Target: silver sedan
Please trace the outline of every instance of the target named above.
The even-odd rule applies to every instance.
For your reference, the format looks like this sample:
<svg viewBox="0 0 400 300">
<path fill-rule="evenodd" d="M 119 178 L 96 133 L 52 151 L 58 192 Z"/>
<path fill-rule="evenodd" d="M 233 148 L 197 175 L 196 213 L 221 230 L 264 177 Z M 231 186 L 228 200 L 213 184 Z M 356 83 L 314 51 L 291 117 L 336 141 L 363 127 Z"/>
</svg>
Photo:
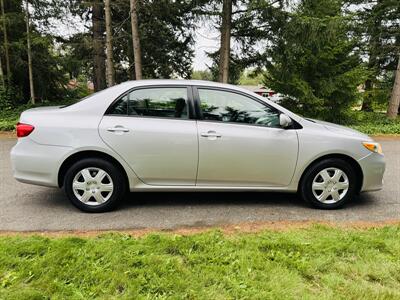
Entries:
<svg viewBox="0 0 400 300">
<path fill-rule="evenodd" d="M 17 127 L 18 142 L 11 151 L 14 176 L 18 181 L 40 185 L 63 188 L 73 205 L 87 212 L 101 212 L 113 209 L 124 197 L 127 191 L 266 191 L 299 192 L 305 201 L 318 208 L 332 209 L 340 207 L 360 192 L 381 190 L 385 163 L 380 145 L 367 136 L 349 128 L 315 120 L 305 119 L 270 101 L 253 93 L 235 86 L 201 81 L 167 80 L 146 80 L 126 82 L 94 94 L 70 106 L 34 108 L 23 112 Z"/>
</svg>

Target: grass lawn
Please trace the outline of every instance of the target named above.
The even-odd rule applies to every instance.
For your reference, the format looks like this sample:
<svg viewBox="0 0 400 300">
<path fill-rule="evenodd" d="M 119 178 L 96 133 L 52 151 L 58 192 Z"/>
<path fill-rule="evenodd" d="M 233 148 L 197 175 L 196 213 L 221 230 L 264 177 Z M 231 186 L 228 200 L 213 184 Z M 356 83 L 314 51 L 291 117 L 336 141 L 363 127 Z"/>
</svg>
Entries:
<svg viewBox="0 0 400 300">
<path fill-rule="evenodd" d="M 225 235 L 217 231 L 187 236 L 168 234 L 152 234 L 139 238 L 133 238 L 124 234 L 106 234 L 95 237 L 81 238 L 75 237 L 51 238 L 32 236 L 0 237 L 0 299 L 84 299 L 93 298 L 110 299 L 119 297 L 129 299 L 300 299 L 400 299 L 400 227 L 394 226 L 371 229 L 340 229 L 316 225 L 305 229 L 290 229 L 282 231 L 266 231 L 259 233 Z"/>
</svg>

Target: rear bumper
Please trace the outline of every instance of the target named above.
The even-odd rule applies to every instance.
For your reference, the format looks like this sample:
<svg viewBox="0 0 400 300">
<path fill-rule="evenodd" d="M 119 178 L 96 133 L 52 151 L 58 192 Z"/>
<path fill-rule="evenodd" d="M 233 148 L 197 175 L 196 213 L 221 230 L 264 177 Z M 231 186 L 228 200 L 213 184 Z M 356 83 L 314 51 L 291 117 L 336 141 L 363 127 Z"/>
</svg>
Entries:
<svg viewBox="0 0 400 300">
<path fill-rule="evenodd" d="M 361 190 L 361 192 L 382 190 L 383 184 L 383 177 L 385 169 L 385 161 L 384 156 L 376 153 L 372 153 L 358 161 L 360 165 L 363 172 L 363 184 Z"/>
<path fill-rule="evenodd" d="M 25 183 L 54 187 L 58 187 L 58 170 L 63 157 L 72 150 L 70 147 L 53 146 L 47 145 L 42 145 L 35 142 L 28 137 L 24 138 L 20 138 L 17 143 L 12 149 L 10 154 L 14 178 L 19 181 Z"/>
</svg>

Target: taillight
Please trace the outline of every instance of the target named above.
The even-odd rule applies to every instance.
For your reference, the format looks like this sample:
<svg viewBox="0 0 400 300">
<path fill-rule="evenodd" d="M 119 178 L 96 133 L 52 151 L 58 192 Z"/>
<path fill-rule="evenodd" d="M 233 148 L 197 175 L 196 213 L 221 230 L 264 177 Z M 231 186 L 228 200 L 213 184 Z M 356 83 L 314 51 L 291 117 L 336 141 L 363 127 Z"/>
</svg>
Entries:
<svg viewBox="0 0 400 300">
<path fill-rule="evenodd" d="M 29 124 L 20 123 L 18 122 L 16 126 L 17 137 L 25 137 L 29 135 L 34 129 L 34 126 L 33 126 Z"/>
</svg>

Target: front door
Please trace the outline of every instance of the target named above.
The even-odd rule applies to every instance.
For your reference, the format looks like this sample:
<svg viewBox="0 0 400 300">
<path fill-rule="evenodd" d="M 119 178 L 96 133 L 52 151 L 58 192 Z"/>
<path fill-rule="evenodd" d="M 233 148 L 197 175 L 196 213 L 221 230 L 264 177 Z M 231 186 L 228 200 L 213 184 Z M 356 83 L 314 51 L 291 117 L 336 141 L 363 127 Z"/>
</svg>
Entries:
<svg viewBox="0 0 400 300">
<path fill-rule="evenodd" d="M 198 145 L 196 121 L 189 119 L 189 104 L 187 87 L 154 87 L 133 90 L 122 97 L 113 104 L 103 118 L 99 126 L 99 132 L 102 139 L 129 164 L 140 179 L 145 183 L 151 185 L 195 185 L 198 159 Z"/>
<path fill-rule="evenodd" d="M 295 170 L 298 151 L 298 140 L 296 130 L 280 128 L 279 117 L 280 112 L 273 108 L 252 98 L 236 92 L 224 90 L 201 88 L 197 88 L 202 117 L 198 122 L 199 152 L 199 165 L 197 181 L 197 185 L 201 185 L 248 187 L 253 186 L 277 187 L 289 185 Z"/>
</svg>

